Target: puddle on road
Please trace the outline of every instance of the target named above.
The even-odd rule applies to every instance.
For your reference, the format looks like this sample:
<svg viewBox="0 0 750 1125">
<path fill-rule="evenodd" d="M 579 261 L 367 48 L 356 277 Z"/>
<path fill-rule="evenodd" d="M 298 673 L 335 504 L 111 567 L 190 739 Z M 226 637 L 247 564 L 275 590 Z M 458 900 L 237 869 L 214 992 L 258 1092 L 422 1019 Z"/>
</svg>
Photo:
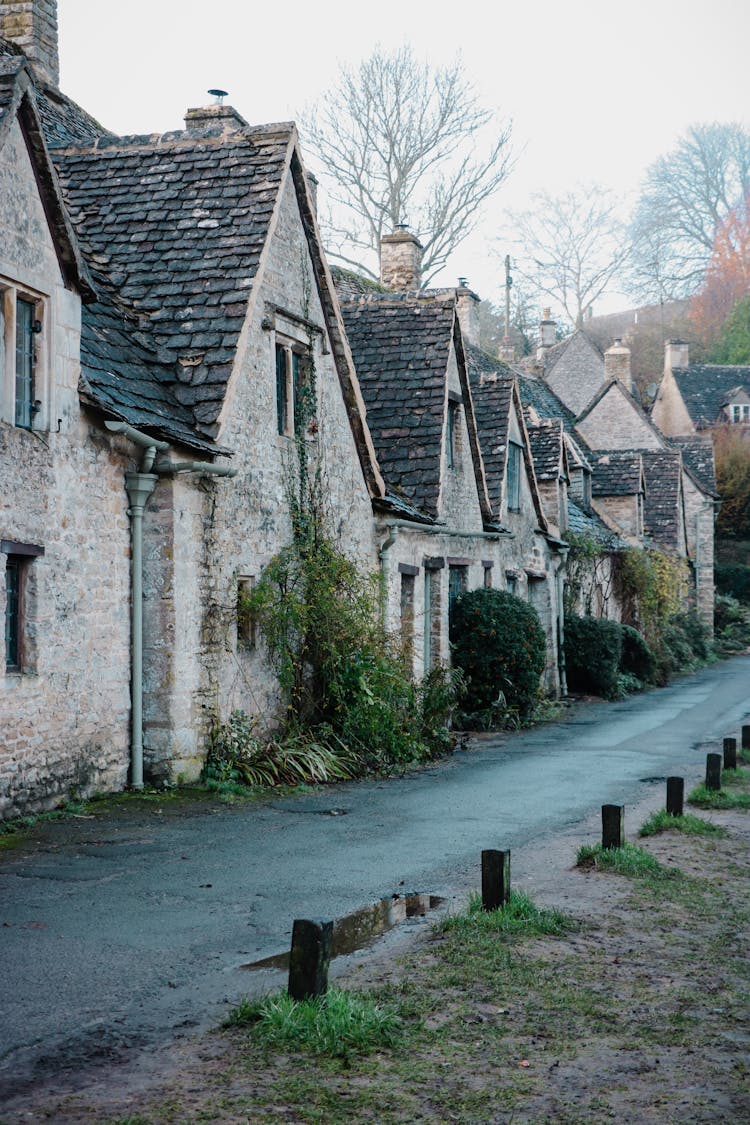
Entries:
<svg viewBox="0 0 750 1125">
<path fill-rule="evenodd" d="M 434 895 L 413 893 L 386 897 L 369 906 L 334 921 L 332 958 L 360 950 L 407 919 L 422 916 L 441 905 L 445 899 Z M 289 966 L 289 953 L 285 952 L 241 965 L 240 968 L 251 970 L 274 969 L 286 970 Z"/>
</svg>

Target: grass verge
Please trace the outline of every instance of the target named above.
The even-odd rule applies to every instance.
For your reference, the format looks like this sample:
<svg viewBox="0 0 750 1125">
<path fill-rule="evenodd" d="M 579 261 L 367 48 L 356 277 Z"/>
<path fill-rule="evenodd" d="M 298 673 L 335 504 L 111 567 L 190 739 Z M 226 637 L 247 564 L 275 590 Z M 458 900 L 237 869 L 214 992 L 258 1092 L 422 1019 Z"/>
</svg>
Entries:
<svg viewBox="0 0 750 1125">
<path fill-rule="evenodd" d="M 483 910 L 481 894 L 472 894 L 466 912 L 446 917 L 436 924 L 434 928 L 437 933 L 453 933 L 467 935 L 473 932 L 487 932 L 495 934 L 535 936 L 564 934 L 576 929 L 579 924 L 576 919 L 559 911 L 537 907 L 526 893 L 512 890 L 509 903 L 493 911 Z"/>
<path fill-rule="evenodd" d="M 577 853 L 576 866 L 585 869 L 594 869 L 636 878 L 667 879 L 678 877 L 680 873 L 676 870 L 667 868 L 648 852 L 633 844 L 627 843 L 618 848 L 603 849 L 601 845 L 586 845 L 581 847 Z"/>
<path fill-rule="evenodd" d="M 727 835 L 726 829 L 689 813 L 678 816 L 673 815 L 664 810 L 659 810 L 651 815 L 644 823 L 639 830 L 639 836 L 644 837 L 654 836 L 667 831 L 674 831 L 689 835 L 701 835 L 723 837 Z"/>
<path fill-rule="evenodd" d="M 398 1006 L 390 1002 L 379 1003 L 374 997 L 347 992 L 339 989 L 332 989 L 323 997 L 297 1002 L 284 993 L 268 995 L 257 1000 L 245 999 L 229 1015 L 223 1026 L 227 1028 L 251 1028 L 253 1040 L 268 1047 L 342 1058 L 367 1054 L 385 1047 L 393 1047 L 403 1038 L 404 1020 Z"/>
<path fill-rule="evenodd" d="M 722 788 L 718 790 L 708 789 L 704 784 L 700 784 L 692 790 L 688 797 L 688 802 L 696 807 L 721 810 L 737 809 L 739 810 L 750 809 L 750 770 L 742 768 L 733 770 L 729 769 L 722 771 Z"/>
</svg>

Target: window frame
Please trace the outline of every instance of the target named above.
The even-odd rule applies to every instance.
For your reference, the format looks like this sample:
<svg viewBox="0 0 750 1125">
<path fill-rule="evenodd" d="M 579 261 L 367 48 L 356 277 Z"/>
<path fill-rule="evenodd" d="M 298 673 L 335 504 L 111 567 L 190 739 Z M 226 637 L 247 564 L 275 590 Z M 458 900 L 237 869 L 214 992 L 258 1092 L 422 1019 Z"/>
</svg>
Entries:
<svg viewBox="0 0 750 1125">
<path fill-rule="evenodd" d="M 460 423 L 461 417 L 462 399 L 449 392 L 449 397 L 447 403 L 446 434 L 446 468 L 455 469 L 459 467 L 461 458 Z"/>
<path fill-rule="evenodd" d="M 312 354 L 310 348 L 291 338 L 276 332 L 274 345 L 276 399 L 276 425 L 278 436 L 288 438 L 300 435 L 300 422 L 302 415 L 300 404 L 309 383 L 309 369 L 312 362 Z"/>
<path fill-rule="evenodd" d="M 508 511 L 517 512 L 521 510 L 521 470 L 523 446 L 518 442 L 511 438 L 508 443 L 508 454 L 506 472 L 506 504 Z"/>
<path fill-rule="evenodd" d="M 50 368 L 47 353 L 50 338 L 48 296 L 4 276 L 0 280 L 0 303 L 3 315 L 0 323 L 2 334 L 2 350 L 0 354 L 0 418 L 16 429 L 39 432 L 47 429 L 50 414 L 48 373 Z M 24 354 L 19 350 L 20 306 L 28 309 L 28 327 L 27 355 L 31 368 L 23 382 L 29 381 L 23 409 L 19 400 L 19 354 Z"/>
<path fill-rule="evenodd" d="M 6 674 L 20 674 L 32 669 L 28 643 L 29 603 L 29 583 L 32 564 L 36 558 L 44 554 L 44 547 L 12 541 L 0 540 L 0 553 L 6 556 L 3 585 L 4 595 L 4 643 L 5 651 L 4 668 Z M 9 614 L 9 579 L 10 575 L 15 575 L 14 590 L 15 605 Z M 12 639 L 15 647 L 14 659 L 10 660 L 9 647 Z"/>
</svg>

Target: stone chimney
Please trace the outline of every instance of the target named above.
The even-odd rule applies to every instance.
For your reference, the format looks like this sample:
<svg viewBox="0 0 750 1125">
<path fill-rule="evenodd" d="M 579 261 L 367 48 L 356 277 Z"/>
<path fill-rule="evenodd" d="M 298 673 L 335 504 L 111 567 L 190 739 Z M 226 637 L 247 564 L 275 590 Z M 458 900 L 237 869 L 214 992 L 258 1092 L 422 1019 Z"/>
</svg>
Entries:
<svg viewBox="0 0 750 1125">
<path fill-rule="evenodd" d="M 631 365 L 631 353 L 629 348 L 622 344 L 621 340 L 616 339 L 613 344 L 604 354 L 604 367 L 605 381 L 609 382 L 612 379 L 618 379 L 632 394 L 633 387 Z"/>
<path fill-rule="evenodd" d="M 551 319 L 551 310 L 548 308 L 544 308 L 539 328 L 539 347 L 545 349 L 554 345 L 556 341 L 556 322 Z"/>
<path fill-rule="evenodd" d="M 689 365 L 689 346 L 687 342 L 676 340 L 667 340 L 665 343 L 665 359 L 664 364 L 665 372 L 673 370 L 677 368 L 687 368 Z"/>
<path fill-rule="evenodd" d="M 56 88 L 59 84 L 59 69 L 57 0 L 0 0 L 0 35 L 13 42 L 22 49 L 42 79 Z"/>
<path fill-rule="evenodd" d="M 459 278 L 459 286 L 456 290 L 456 297 L 457 313 L 463 338 L 466 343 L 479 347 L 480 333 L 478 310 L 480 299 L 477 294 L 468 287 L 465 278 Z"/>
<path fill-rule="evenodd" d="M 499 345 L 498 350 L 498 357 L 503 363 L 510 364 L 514 363 L 516 358 L 515 351 L 515 346 L 510 336 L 504 336 Z"/>
<path fill-rule="evenodd" d="M 380 281 L 386 288 L 399 291 L 413 291 L 419 289 L 421 280 L 421 265 L 423 246 L 416 237 L 406 228 L 405 224 L 400 224 L 394 232 L 381 238 L 380 253 Z"/>
<path fill-rule="evenodd" d="M 220 102 L 204 107 L 187 109 L 185 116 L 185 127 L 188 134 L 196 137 L 212 135 L 227 136 L 247 127 L 248 123 L 233 107 Z"/>
</svg>

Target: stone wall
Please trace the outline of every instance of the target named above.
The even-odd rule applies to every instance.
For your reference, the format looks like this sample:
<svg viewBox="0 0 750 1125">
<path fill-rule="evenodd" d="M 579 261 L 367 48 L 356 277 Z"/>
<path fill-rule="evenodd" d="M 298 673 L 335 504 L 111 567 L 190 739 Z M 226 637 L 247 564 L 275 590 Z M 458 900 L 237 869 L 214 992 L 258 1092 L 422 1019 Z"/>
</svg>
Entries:
<svg viewBox="0 0 750 1125">
<path fill-rule="evenodd" d="M 683 486 L 685 510 L 685 522 L 689 553 L 694 565 L 695 603 L 696 611 L 712 635 L 714 626 L 714 525 L 715 515 L 713 501 L 698 488 L 687 473 L 683 473 Z"/>
<path fill-rule="evenodd" d="M 652 449 L 657 450 L 663 448 L 663 442 L 624 394 L 618 385 L 614 384 L 590 412 L 577 423 L 577 429 L 592 449 Z"/>
<path fill-rule="evenodd" d="M 0 151 L 0 288 L 14 301 L 16 292 L 35 299 L 42 330 L 36 338 L 37 364 L 35 392 L 42 404 L 31 432 L 13 425 L 12 399 L 5 392 L 0 430 L 0 540 L 42 547 L 44 553 L 25 562 L 23 670 L 9 673 L 4 656 L 0 672 L 0 817 L 49 808 L 76 791 L 86 795 L 96 790 L 119 788 L 125 782 L 128 760 L 129 692 L 129 544 L 126 495 L 122 483 L 125 462 L 111 449 L 111 444 L 80 411 L 77 389 L 79 371 L 80 301 L 64 286 L 23 139 L 16 126 Z M 8 553 L 0 553 L 0 613 L 5 612 L 5 569 Z"/>
<path fill-rule="evenodd" d="M 0 0 L 0 35 L 15 42 L 35 65 L 45 80 L 54 85 L 59 85 L 57 0 Z"/>
</svg>

